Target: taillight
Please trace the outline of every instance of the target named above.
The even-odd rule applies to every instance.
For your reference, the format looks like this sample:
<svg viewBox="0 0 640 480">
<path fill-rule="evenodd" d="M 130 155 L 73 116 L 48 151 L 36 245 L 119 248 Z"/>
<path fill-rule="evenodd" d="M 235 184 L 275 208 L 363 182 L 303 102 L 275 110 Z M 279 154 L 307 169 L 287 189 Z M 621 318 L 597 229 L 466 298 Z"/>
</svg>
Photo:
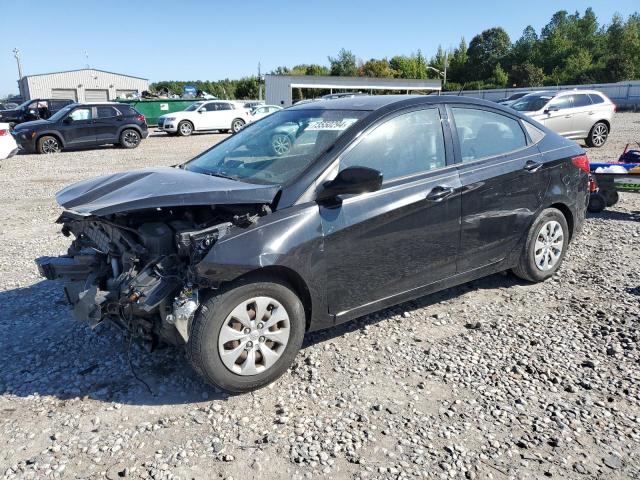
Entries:
<svg viewBox="0 0 640 480">
<path fill-rule="evenodd" d="M 572 163 L 578 168 L 583 171 L 587 173 L 587 174 L 590 173 L 590 169 L 589 160 L 586 154 L 584 154 L 572 158 Z"/>
<path fill-rule="evenodd" d="M 4 136 L 9 134 L 9 130 L 7 129 L 0 129 L 0 136 Z"/>
<path fill-rule="evenodd" d="M 146 120 L 144 115 L 140 114 L 139 114 L 134 118 L 140 122 L 144 122 Z"/>
</svg>

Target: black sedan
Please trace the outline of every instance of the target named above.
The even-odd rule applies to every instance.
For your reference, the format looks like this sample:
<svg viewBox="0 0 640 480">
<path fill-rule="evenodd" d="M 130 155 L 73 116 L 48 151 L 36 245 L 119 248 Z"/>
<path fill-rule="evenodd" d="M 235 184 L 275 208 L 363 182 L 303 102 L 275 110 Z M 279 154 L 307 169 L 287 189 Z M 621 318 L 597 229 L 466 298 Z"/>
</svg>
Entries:
<svg viewBox="0 0 640 480">
<path fill-rule="evenodd" d="M 120 173 L 75 184 L 58 193 L 57 202 L 66 209 L 59 219 L 64 234 L 76 237 L 65 257 L 38 259 L 39 271 L 49 279 L 66 279 L 66 296 L 73 305 L 75 317 L 92 325 L 110 320 L 143 342 L 185 345 L 192 364 L 206 381 L 230 391 L 241 392 L 264 386 L 285 372 L 301 346 L 305 332 L 326 328 L 392 305 L 506 269 L 529 282 L 545 281 L 561 266 L 571 240 L 582 228 L 588 196 L 588 161 L 583 149 L 517 112 L 486 101 L 449 96 L 366 96 L 304 104 L 275 113 L 251 125 L 181 166 Z M 292 143 L 286 151 L 275 152 L 263 147 L 285 129 Z"/>
</svg>

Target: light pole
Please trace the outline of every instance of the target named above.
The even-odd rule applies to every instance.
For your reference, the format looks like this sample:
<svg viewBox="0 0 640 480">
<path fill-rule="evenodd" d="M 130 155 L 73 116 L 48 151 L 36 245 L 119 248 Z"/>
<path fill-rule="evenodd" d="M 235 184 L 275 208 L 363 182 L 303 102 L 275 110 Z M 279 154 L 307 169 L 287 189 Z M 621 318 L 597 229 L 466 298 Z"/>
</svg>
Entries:
<svg viewBox="0 0 640 480">
<path fill-rule="evenodd" d="M 13 51 L 14 57 L 16 58 L 18 71 L 19 79 L 19 80 L 22 79 L 22 69 L 20 57 L 20 52 L 18 48 L 14 48 Z"/>
</svg>

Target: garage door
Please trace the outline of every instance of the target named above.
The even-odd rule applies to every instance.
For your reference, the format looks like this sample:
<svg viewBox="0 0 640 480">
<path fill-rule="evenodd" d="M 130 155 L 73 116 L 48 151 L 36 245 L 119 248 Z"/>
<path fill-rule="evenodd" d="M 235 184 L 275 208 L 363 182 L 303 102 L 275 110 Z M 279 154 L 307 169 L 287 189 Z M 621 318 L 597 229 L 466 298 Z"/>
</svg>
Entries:
<svg viewBox="0 0 640 480">
<path fill-rule="evenodd" d="M 52 99 L 61 99 L 68 100 L 77 101 L 77 91 L 74 89 L 52 89 Z"/>
<path fill-rule="evenodd" d="M 104 102 L 108 101 L 108 90 L 86 89 L 85 92 L 85 102 Z"/>
</svg>

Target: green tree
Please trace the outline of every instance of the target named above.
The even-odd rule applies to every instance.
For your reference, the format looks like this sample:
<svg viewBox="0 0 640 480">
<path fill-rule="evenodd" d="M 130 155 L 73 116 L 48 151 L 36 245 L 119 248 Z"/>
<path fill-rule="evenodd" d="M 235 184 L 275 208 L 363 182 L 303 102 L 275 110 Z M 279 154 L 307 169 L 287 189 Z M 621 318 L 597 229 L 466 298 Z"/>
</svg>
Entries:
<svg viewBox="0 0 640 480">
<path fill-rule="evenodd" d="M 466 42 L 463 37 L 458 46 L 449 57 L 448 77 L 448 81 L 457 82 L 463 82 L 466 80 L 467 74 L 466 70 L 468 59 Z"/>
<path fill-rule="evenodd" d="M 358 73 L 362 76 L 369 77 L 388 78 L 392 78 L 396 76 L 397 72 L 391 68 L 389 62 L 386 58 L 384 59 L 371 59 L 363 64 Z"/>
<path fill-rule="evenodd" d="M 530 62 L 525 62 L 521 64 L 514 65 L 510 73 L 510 84 L 519 87 L 538 87 L 544 85 L 545 75 L 541 67 L 539 67 Z"/>
<path fill-rule="evenodd" d="M 469 73 L 473 72 L 472 78 L 481 80 L 489 78 L 492 74 L 496 64 L 502 61 L 509 52 L 511 45 L 510 38 L 504 29 L 500 27 L 495 27 L 484 31 L 471 40 L 468 51 L 468 63 Z"/>
<path fill-rule="evenodd" d="M 253 77 L 246 77 L 241 79 L 236 83 L 234 95 L 236 99 L 254 99 L 258 98 L 258 90 L 259 86 L 257 77 L 251 76 Z"/>
<path fill-rule="evenodd" d="M 492 76 L 490 80 L 492 84 L 498 87 L 505 87 L 508 82 L 508 75 L 504 70 L 498 62 L 495 67 Z"/>
<path fill-rule="evenodd" d="M 330 68 L 331 75 L 338 76 L 358 76 L 358 69 L 356 57 L 351 51 L 342 48 L 336 58 L 329 56 L 328 59 L 331 65 Z"/>
</svg>

